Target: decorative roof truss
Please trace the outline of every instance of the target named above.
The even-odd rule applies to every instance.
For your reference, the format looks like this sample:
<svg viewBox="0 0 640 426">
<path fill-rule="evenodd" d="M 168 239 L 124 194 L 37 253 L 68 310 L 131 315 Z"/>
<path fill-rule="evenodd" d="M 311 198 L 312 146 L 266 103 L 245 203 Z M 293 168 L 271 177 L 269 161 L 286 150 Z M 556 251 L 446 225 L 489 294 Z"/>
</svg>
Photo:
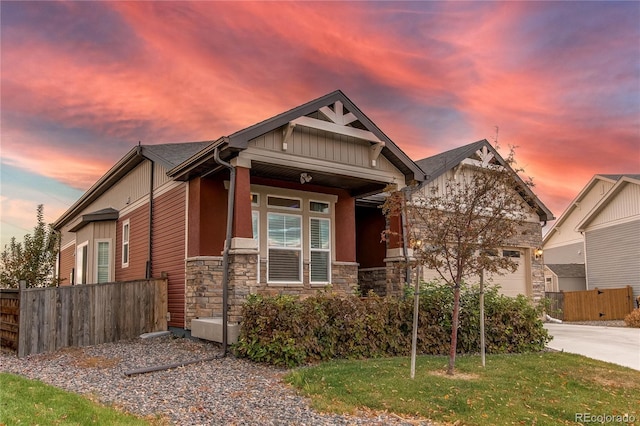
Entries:
<svg viewBox="0 0 640 426">
<path fill-rule="evenodd" d="M 333 109 L 327 106 L 323 106 L 319 110 L 329 121 L 322 120 L 306 116 L 299 117 L 290 121 L 283 131 L 283 140 L 282 149 L 286 151 L 294 129 L 298 125 L 328 132 L 344 135 L 371 142 L 370 158 L 371 166 L 375 167 L 380 154 L 385 145 L 384 141 L 380 140 L 373 132 L 351 126 L 349 125 L 359 119 L 351 112 L 344 113 L 344 107 L 342 101 L 336 101 L 333 105 Z"/>
</svg>

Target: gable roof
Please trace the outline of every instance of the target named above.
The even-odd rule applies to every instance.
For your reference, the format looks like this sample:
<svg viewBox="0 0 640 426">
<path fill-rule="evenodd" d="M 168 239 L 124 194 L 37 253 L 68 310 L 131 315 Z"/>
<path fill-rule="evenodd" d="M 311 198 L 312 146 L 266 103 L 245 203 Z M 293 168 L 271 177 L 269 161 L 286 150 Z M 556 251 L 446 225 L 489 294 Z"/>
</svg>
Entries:
<svg viewBox="0 0 640 426">
<path fill-rule="evenodd" d="M 615 175 L 620 176 L 615 184 L 593 208 L 578 224 L 575 228 L 579 231 L 584 231 L 591 221 L 595 219 L 598 214 L 620 193 L 625 186 L 629 184 L 634 185 L 640 185 L 640 175 L 631 174 L 627 175 Z"/>
<path fill-rule="evenodd" d="M 554 219 L 553 213 L 543 204 L 530 188 L 510 166 L 491 144 L 485 139 L 477 141 L 415 162 L 425 173 L 425 178 L 423 185 L 430 183 L 443 174 L 459 165 L 463 160 L 475 157 L 479 157 L 478 153 L 484 150 L 488 153 L 492 154 L 496 162 L 512 173 L 518 185 L 519 192 L 532 208 L 535 209 L 541 221 L 546 221 Z"/>
<path fill-rule="evenodd" d="M 624 176 L 632 178 L 640 179 L 640 175 L 634 174 L 595 174 L 578 194 L 549 230 L 543 237 L 543 245 L 547 243 L 553 235 L 563 224 L 579 206 L 584 197 L 590 192 L 597 183 L 603 181 L 611 183 L 614 183 Z"/>
<path fill-rule="evenodd" d="M 169 170 L 169 176 L 179 180 L 186 180 L 192 175 L 201 172 L 206 168 L 214 166 L 213 154 L 216 148 L 220 151 L 221 158 L 227 160 L 238 152 L 246 149 L 249 145 L 249 141 L 263 134 L 286 125 L 299 118 L 307 116 L 328 107 L 332 106 L 337 102 L 341 102 L 347 112 L 353 115 L 354 121 L 348 125 L 355 130 L 363 130 L 372 133 L 379 140 L 383 142 L 382 153 L 394 166 L 404 174 L 407 182 L 414 180 L 420 182 L 424 179 L 424 172 L 386 135 L 339 89 L 328 94 L 236 132 L 228 136 L 220 138 L 173 169 Z"/>
<path fill-rule="evenodd" d="M 167 169 L 173 167 L 191 156 L 195 152 L 207 146 L 211 142 L 193 142 L 189 143 L 179 143 L 155 145 L 137 145 L 128 152 L 75 202 L 68 210 L 53 223 L 54 229 L 59 229 L 66 224 L 90 204 L 98 198 L 114 184 L 146 159 L 159 163 Z"/>
</svg>

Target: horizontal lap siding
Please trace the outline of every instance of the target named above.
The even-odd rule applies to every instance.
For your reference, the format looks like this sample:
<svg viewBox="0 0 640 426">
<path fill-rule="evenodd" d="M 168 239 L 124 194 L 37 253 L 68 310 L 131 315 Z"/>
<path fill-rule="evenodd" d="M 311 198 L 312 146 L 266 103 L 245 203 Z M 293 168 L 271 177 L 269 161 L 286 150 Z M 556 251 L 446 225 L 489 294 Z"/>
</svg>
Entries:
<svg viewBox="0 0 640 426">
<path fill-rule="evenodd" d="M 186 211 L 185 204 L 186 191 L 185 186 L 182 185 L 154 198 L 153 240 L 152 248 L 153 258 L 153 276 L 157 277 L 164 271 L 168 276 L 168 307 L 171 318 L 168 324 L 170 326 L 184 328 L 185 324 L 185 218 Z"/>
<path fill-rule="evenodd" d="M 61 251 L 60 260 L 60 273 L 61 285 L 71 285 L 71 274 L 74 267 L 75 257 L 75 245 L 71 245 Z"/>
<path fill-rule="evenodd" d="M 617 225 L 585 232 L 586 238 L 587 270 L 587 281 L 589 289 L 600 288 L 621 288 L 630 285 L 634 288 L 634 294 L 637 298 L 640 293 L 640 236 L 640 221 L 633 221 Z"/>
<path fill-rule="evenodd" d="M 146 275 L 146 263 L 148 259 L 149 229 L 149 207 L 147 203 L 136 209 L 132 212 L 118 219 L 116 226 L 115 253 L 115 270 L 116 272 L 115 281 L 129 281 L 133 280 L 144 279 Z M 129 266 L 125 268 L 122 267 L 122 228 L 123 224 L 128 218 L 130 226 L 129 243 Z"/>
</svg>

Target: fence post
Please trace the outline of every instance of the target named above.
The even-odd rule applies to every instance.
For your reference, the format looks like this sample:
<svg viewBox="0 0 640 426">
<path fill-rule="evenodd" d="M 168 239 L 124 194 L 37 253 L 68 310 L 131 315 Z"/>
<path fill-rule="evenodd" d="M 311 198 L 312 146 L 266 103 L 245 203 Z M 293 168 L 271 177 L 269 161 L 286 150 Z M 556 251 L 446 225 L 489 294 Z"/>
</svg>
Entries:
<svg viewBox="0 0 640 426">
<path fill-rule="evenodd" d="M 26 324 L 27 316 L 23 314 L 24 308 L 26 304 L 26 280 L 20 280 L 19 285 L 19 299 L 18 328 L 18 335 L 17 352 L 18 358 L 23 358 L 26 354 Z"/>
</svg>

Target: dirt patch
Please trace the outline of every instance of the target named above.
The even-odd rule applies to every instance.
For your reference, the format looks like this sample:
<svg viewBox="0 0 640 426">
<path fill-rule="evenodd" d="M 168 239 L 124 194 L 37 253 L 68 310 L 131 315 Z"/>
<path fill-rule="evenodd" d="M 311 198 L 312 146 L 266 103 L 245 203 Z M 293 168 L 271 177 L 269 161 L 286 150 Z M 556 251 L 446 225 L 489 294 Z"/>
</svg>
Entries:
<svg viewBox="0 0 640 426">
<path fill-rule="evenodd" d="M 112 368 L 116 366 L 121 362 L 121 358 L 111 358 L 101 357 L 78 357 L 74 364 L 78 367 L 83 368 Z"/>
</svg>

